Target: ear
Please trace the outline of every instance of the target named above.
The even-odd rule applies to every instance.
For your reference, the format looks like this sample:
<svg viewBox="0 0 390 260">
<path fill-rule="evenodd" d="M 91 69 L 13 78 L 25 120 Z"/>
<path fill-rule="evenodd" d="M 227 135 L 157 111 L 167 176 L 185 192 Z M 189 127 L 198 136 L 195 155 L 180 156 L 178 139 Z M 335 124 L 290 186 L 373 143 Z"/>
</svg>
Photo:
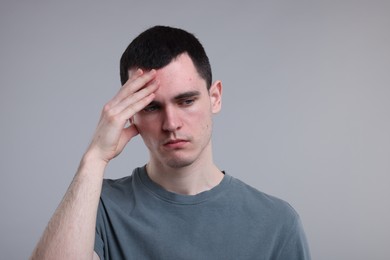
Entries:
<svg viewBox="0 0 390 260">
<path fill-rule="evenodd" d="M 216 81 L 210 86 L 209 93 L 211 104 L 211 110 L 213 114 L 217 113 L 221 110 L 222 96 L 222 82 L 220 81 Z"/>
</svg>

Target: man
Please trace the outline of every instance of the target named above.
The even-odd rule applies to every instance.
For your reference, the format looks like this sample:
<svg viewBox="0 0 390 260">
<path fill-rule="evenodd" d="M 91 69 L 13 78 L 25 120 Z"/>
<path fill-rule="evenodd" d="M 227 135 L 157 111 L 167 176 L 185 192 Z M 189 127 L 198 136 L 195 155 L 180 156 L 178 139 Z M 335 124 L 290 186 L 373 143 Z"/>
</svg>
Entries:
<svg viewBox="0 0 390 260">
<path fill-rule="evenodd" d="M 115 97 L 105 105 L 93 139 L 81 161 L 80 166 L 63 200 L 54 214 L 33 254 L 32 259 L 290 259 L 310 259 L 308 248 L 298 215 L 287 203 L 258 191 L 221 171 L 213 162 L 211 142 L 212 116 L 221 110 L 222 83 L 218 81 L 212 82 L 210 64 L 203 47 L 193 35 L 180 29 L 156 26 L 140 34 L 128 47 L 121 58 L 121 80 L 123 86 Z M 121 152 L 129 141 L 139 133 L 149 151 L 150 159 L 144 167 L 136 168 L 132 175 L 118 180 L 103 180 L 104 170 L 108 163 Z"/>
</svg>

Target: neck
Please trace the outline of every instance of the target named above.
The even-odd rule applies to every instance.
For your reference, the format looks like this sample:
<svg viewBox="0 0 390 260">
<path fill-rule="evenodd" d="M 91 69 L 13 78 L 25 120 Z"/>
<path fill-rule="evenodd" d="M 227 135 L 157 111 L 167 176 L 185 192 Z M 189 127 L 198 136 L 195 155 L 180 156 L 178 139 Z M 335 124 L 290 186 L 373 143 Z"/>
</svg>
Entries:
<svg viewBox="0 0 390 260">
<path fill-rule="evenodd" d="M 148 175 L 153 181 L 161 186 L 168 191 L 184 195 L 194 195 L 211 189 L 220 183 L 224 175 L 213 162 L 212 157 L 210 152 L 207 160 L 198 158 L 198 160 L 187 166 L 174 168 L 164 164 L 156 160 L 151 159 L 146 168 Z"/>
</svg>

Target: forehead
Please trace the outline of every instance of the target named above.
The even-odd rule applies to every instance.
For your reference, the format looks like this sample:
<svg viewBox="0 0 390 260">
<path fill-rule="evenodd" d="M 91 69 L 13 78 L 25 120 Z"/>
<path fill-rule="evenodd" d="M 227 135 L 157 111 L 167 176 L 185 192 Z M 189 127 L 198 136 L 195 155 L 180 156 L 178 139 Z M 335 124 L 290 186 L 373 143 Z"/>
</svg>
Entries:
<svg viewBox="0 0 390 260">
<path fill-rule="evenodd" d="M 190 57 L 186 54 L 181 54 L 170 63 L 166 66 L 158 70 L 157 69 L 156 78 L 159 81 L 160 87 L 156 94 L 160 94 L 158 92 L 164 92 L 172 90 L 179 91 L 186 91 L 190 88 L 196 88 L 198 91 L 201 88 L 207 89 L 206 83 L 204 79 L 200 76 Z"/>
<path fill-rule="evenodd" d="M 191 59 L 186 53 L 185 53 L 180 55 L 173 60 L 166 66 L 162 68 L 157 70 L 156 79 L 159 83 L 159 89 L 155 92 L 156 96 L 155 100 L 156 99 L 172 97 L 189 91 L 197 91 L 201 93 L 207 90 L 207 86 L 206 82 L 199 74 Z M 129 74 L 134 73 L 135 69 L 134 71 L 129 71 Z"/>
</svg>

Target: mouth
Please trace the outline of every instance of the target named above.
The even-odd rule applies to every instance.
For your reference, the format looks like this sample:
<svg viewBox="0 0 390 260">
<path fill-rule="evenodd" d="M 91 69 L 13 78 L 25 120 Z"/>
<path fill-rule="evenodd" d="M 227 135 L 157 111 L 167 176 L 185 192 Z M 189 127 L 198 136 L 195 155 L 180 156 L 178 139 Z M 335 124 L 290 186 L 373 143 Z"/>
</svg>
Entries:
<svg viewBox="0 0 390 260">
<path fill-rule="evenodd" d="M 163 143 L 163 145 L 164 147 L 172 149 L 177 149 L 184 148 L 185 145 L 189 143 L 189 141 L 184 139 L 170 139 Z"/>
</svg>

